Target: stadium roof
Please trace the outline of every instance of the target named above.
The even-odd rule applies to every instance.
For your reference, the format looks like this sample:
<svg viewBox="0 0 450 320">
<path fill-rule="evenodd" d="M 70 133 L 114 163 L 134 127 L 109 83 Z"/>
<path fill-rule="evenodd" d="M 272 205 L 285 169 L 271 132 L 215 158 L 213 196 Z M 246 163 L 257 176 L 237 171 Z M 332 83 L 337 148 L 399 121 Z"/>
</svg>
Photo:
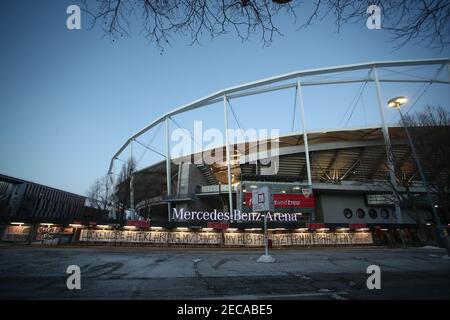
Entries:
<svg viewBox="0 0 450 320">
<path fill-rule="evenodd" d="M 367 182 L 380 180 L 385 181 L 388 175 L 386 155 L 386 149 L 381 128 L 368 127 L 344 130 L 320 131 L 308 132 L 312 177 L 313 182 L 336 183 L 347 181 Z M 276 162 L 277 171 L 275 176 L 289 178 L 299 182 L 306 181 L 306 168 L 303 135 L 297 133 L 279 137 L 279 158 Z M 396 168 L 403 174 L 406 179 L 417 180 L 416 171 L 406 139 L 404 129 L 400 127 L 390 127 L 389 132 Z M 239 151 L 245 146 L 246 155 L 253 153 L 248 144 L 234 144 L 234 158 L 232 162 L 232 173 L 235 178 L 235 182 L 239 181 L 241 176 L 263 176 L 269 173 L 270 164 L 263 165 L 259 163 L 238 163 L 243 156 Z M 134 173 L 142 178 L 134 181 L 144 183 L 146 175 L 154 189 L 165 190 L 165 160 Z M 227 183 L 227 170 L 225 161 L 208 165 L 201 163 L 196 164 L 211 184 L 219 182 L 223 184 Z M 175 177 L 177 173 L 177 164 L 188 162 L 194 163 L 194 159 L 200 158 L 200 152 L 185 157 L 172 159 L 172 172 Z M 225 154 L 225 146 L 221 146 L 215 149 L 215 153 Z M 206 168 L 210 168 L 210 173 L 214 176 L 209 180 Z M 207 150 L 206 154 L 211 154 L 211 150 Z M 417 128 L 424 131 L 428 128 Z M 270 143 L 268 149 L 272 149 Z"/>
</svg>

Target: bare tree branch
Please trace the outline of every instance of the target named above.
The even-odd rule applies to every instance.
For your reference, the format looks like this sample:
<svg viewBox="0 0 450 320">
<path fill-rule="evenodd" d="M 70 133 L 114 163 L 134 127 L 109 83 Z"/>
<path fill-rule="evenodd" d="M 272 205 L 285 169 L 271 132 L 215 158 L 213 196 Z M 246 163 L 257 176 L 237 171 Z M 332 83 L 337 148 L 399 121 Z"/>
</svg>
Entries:
<svg viewBox="0 0 450 320">
<path fill-rule="evenodd" d="M 297 23 L 296 11 L 307 11 L 305 21 L 299 23 L 301 28 L 306 28 L 329 17 L 333 17 L 339 33 L 344 25 L 357 24 L 364 28 L 368 17 L 367 8 L 374 4 L 379 5 L 382 10 L 382 28 L 388 31 L 396 49 L 412 42 L 428 47 L 443 48 L 450 43 L 450 0 L 359 0 L 316 0 L 312 2 L 293 1 L 283 4 L 279 4 L 272 0 L 220 0 L 216 1 L 200 0 L 79 0 L 82 4 L 83 9 L 92 18 L 91 26 L 102 25 L 104 32 L 113 40 L 128 34 L 132 25 L 139 25 L 145 37 L 156 44 L 161 49 L 179 35 L 190 37 L 192 44 L 199 44 L 202 35 L 208 35 L 213 38 L 233 31 L 243 42 L 258 33 L 264 46 L 270 45 L 281 33 L 276 18 L 282 14 L 283 19 L 287 16 L 293 18 L 293 24 Z"/>
</svg>

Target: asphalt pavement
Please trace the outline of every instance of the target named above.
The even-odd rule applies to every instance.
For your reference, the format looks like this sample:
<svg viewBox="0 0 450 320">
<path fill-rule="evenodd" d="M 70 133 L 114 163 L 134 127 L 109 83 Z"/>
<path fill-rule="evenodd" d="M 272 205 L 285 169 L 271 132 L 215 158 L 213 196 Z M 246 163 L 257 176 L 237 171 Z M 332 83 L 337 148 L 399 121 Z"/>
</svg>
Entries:
<svg viewBox="0 0 450 320">
<path fill-rule="evenodd" d="M 45 247 L 25 245 L 0 245 L 0 298 L 5 299 L 293 299 L 309 300 L 382 299 L 450 299 L 450 261 L 445 254 L 445 250 L 431 247 L 417 248 L 306 248 L 273 250 L 269 253 L 277 260 L 273 263 L 257 263 L 261 250 L 128 247 Z M 79 265 L 81 289 L 68 290 L 66 282 L 69 276 L 66 272 L 70 265 Z M 366 268 L 371 265 L 379 265 L 381 289 L 368 289 L 366 283 L 369 275 Z"/>
</svg>

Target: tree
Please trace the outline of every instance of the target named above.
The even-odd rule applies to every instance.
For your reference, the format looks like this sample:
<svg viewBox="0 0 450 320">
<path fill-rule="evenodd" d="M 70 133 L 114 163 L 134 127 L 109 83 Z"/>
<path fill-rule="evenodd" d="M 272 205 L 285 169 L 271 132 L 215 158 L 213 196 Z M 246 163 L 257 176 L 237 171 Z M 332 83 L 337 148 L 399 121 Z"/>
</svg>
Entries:
<svg viewBox="0 0 450 320">
<path fill-rule="evenodd" d="M 427 106 L 423 112 L 405 116 L 405 124 L 410 130 L 412 139 L 417 151 L 421 165 L 424 171 L 432 192 L 436 197 L 438 201 L 438 212 L 443 223 L 450 222 L 450 146 L 450 113 L 442 107 L 437 107 Z M 417 130 L 424 127 L 426 128 L 426 134 L 423 134 L 423 130 Z"/>
<path fill-rule="evenodd" d="M 132 157 L 123 165 L 117 180 L 114 182 L 111 176 L 107 175 L 97 179 L 94 181 L 87 191 L 88 205 L 96 209 L 104 211 L 118 211 L 119 217 L 123 220 L 124 211 L 130 206 L 130 180 L 131 174 L 136 168 L 136 162 Z"/>
<path fill-rule="evenodd" d="M 88 203 L 91 207 L 102 210 L 109 210 L 112 205 L 113 185 L 111 180 L 108 175 L 103 177 L 99 178 L 94 181 L 90 187 L 87 192 Z"/>
<path fill-rule="evenodd" d="M 223 0 L 217 1 L 195 0 L 80 0 L 84 10 L 91 18 L 91 28 L 100 23 L 105 33 L 113 41 L 128 34 L 132 24 L 138 23 L 145 37 L 161 48 L 172 40 L 174 36 L 180 34 L 190 36 L 192 43 L 199 43 L 201 35 L 206 34 L 215 37 L 234 31 L 241 40 L 247 40 L 253 33 L 260 33 L 263 44 L 267 46 L 272 43 L 275 35 L 282 35 L 276 17 L 283 14 L 293 19 L 293 23 L 305 28 L 328 17 L 334 18 L 338 33 L 345 24 L 358 24 L 364 29 L 369 15 L 367 11 L 370 5 L 377 4 L 381 9 L 382 28 L 390 33 L 393 41 L 398 49 L 412 40 L 422 46 L 443 48 L 450 43 L 450 1 L 424 0 L 419 1 L 403 0 L 363 0 L 359 1 L 347 0 L 319 0 L 303 3 L 299 1 L 277 0 Z M 297 12 L 307 12 L 303 21 L 297 21 Z"/>
<path fill-rule="evenodd" d="M 127 162 L 123 164 L 114 188 L 114 197 L 116 205 L 118 209 L 123 216 L 125 210 L 130 207 L 130 181 L 132 173 L 135 171 L 137 166 L 135 158 L 129 158 Z"/>
<path fill-rule="evenodd" d="M 404 115 L 405 123 L 399 123 L 400 126 L 406 125 L 412 137 L 413 142 L 428 183 L 434 196 L 437 200 L 438 210 L 439 215 L 442 222 L 450 221 L 450 161 L 450 145 L 444 141 L 450 141 L 450 114 L 446 109 L 439 107 L 427 106 L 424 111 L 416 113 L 412 115 Z M 413 188 L 416 183 L 422 184 L 410 147 L 408 142 L 408 151 L 401 157 L 396 157 L 391 153 L 391 160 L 394 165 L 394 172 L 396 179 L 395 187 L 388 178 L 381 186 L 386 186 L 386 191 L 392 191 L 394 196 L 386 195 L 387 199 L 392 202 L 403 207 L 407 215 L 411 218 L 418 224 L 423 223 L 423 218 L 420 214 L 418 209 L 425 205 L 431 211 L 428 204 L 424 197 L 423 193 L 417 193 Z M 387 161 L 384 165 L 386 170 L 390 171 Z M 431 212 L 430 217 L 426 220 L 432 221 Z"/>
</svg>

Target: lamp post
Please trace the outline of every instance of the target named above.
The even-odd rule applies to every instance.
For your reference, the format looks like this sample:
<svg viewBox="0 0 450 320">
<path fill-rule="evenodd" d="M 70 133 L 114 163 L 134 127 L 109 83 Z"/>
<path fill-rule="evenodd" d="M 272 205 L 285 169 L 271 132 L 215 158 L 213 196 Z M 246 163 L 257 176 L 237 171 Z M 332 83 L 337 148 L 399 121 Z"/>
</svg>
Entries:
<svg viewBox="0 0 450 320">
<path fill-rule="evenodd" d="M 437 233 L 446 247 L 447 253 L 450 257 L 450 249 L 449 244 L 446 237 L 445 231 L 443 227 L 432 198 L 429 185 L 416 152 L 415 146 L 412 139 L 404 119 L 403 113 L 401 111 L 401 106 L 407 103 L 408 99 L 404 96 L 401 96 L 390 99 L 388 102 L 388 107 L 397 109 L 400 115 L 401 119 L 402 126 L 404 127 L 411 150 L 413 158 L 416 164 L 417 169 L 425 188 L 428 202 L 437 227 Z"/>
</svg>

